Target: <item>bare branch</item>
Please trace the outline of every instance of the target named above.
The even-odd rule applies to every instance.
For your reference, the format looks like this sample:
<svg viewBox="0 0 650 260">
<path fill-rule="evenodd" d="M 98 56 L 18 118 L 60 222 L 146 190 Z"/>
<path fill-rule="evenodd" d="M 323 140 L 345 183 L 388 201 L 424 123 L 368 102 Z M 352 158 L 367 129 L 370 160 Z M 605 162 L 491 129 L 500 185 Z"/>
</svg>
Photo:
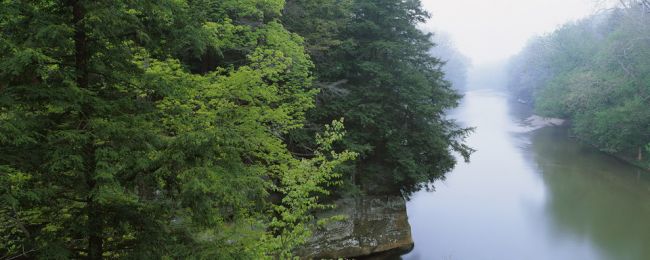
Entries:
<svg viewBox="0 0 650 260">
<path fill-rule="evenodd" d="M 338 86 L 348 83 L 348 79 L 343 79 L 338 81 L 329 83 L 320 83 L 316 84 L 317 86 L 321 88 L 329 91 L 337 95 L 342 96 L 349 94 L 349 91 Z"/>
</svg>

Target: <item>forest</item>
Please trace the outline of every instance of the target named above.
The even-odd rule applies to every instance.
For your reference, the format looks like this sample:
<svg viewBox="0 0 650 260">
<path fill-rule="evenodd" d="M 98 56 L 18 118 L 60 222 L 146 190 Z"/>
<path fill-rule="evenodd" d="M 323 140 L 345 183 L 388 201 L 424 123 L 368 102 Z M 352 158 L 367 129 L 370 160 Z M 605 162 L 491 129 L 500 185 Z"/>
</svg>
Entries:
<svg viewBox="0 0 650 260">
<path fill-rule="evenodd" d="M 460 127 L 444 113 L 458 104 L 460 97 L 443 74 L 444 61 L 432 55 L 432 36 L 416 27 L 430 17 L 418 0 L 187 0 L 135 1 L 43 0 L 25 1 L 1 0 L 0 15 L 0 259 L 36 258 L 229 259 L 287 259 L 309 237 L 313 226 L 328 219 L 315 220 L 314 213 L 331 207 L 331 199 L 344 194 L 386 193 L 408 195 L 454 168 L 457 152 L 466 160 L 473 150 L 463 142 L 472 129 Z M 572 70 L 554 70 L 573 74 L 556 74 L 538 99 L 540 108 L 556 107 L 543 98 L 569 87 L 574 92 L 588 86 L 599 87 L 590 91 L 595 97 L 611 99 L 610 105 L 594 107 L 564 99 L 552 101 L 570 105 L 563 115 L 588 110 L 588 118 L 576 117 L 577 133 L 596 142 L 616 129 L 625 134 L 598 145 L 622 152 L 648 143 L 648 133 L 627 124 L 628 120 L 650 122 L 647 106 L 648 88 L 648 74 L 626 69 L 631 64 L 649 64 L 648 48 L 622 53 L 621 44 L 647 46 L 647 39 L 619 41 L 635 37 L 639 15 L 636 9 L 616 11 L 591 30 L 596 18 L 564 29 L 553 35 L 565 45 L 563 31 L 580 31 L 584 36 L 606 38 L 602 45 L 580 51 L 586 67 L 550 60 Z M 612 80 L 625 83 L 626 89 L 609 90 L 598 76 L 598 69 L 611 68 Z M 626 122 L 605 120 L 619 114 L 631 115 Z M 594 83 L 563 85 L 587 77 Z"/>
<path fill-rule="evenodd" d="M 551 33 L 531 40 L 522 52 L 512 59 L 510 64 L 508 86 L 520 101 L 533 104 L 536 112 L 545 116 L 571 119 L 572 134 L 581 140 L 603 151 L 617 156 L 646 169 L 650 168 L 650 116 L 650 5 L 648 1 L 623 1 L 615 8 L 604 10 L 579 21 L 567 24 Z"/>
</svg>

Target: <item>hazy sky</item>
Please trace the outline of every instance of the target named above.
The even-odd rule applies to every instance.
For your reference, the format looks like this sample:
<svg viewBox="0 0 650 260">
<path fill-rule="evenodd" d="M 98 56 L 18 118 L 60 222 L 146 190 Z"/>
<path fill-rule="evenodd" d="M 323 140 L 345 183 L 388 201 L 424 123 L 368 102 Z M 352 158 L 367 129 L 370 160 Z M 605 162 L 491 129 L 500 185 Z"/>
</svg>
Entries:
<svg viewBox="0 0 650 260">
<path fill-rule="evenodd" d="M 425 27 L 438 31 L 443 31 L 449 33 L 458 49 L 470 58 L 476 66 L 503 60 L 516 53 L 522 48 L 530 37 L 552 31 L 557 26 L 569 21 L 573 21 L 586 16 L 597 10 L 596 0 L 421 0 L 426 9 L 432 14 L 432 18 Z"/>
</svg>

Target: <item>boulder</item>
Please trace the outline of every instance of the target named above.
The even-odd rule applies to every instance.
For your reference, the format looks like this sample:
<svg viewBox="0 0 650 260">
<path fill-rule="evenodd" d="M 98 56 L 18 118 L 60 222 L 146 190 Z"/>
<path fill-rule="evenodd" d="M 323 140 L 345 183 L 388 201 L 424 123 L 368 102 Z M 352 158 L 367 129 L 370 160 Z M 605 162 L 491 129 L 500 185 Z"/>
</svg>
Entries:
<svg viewBox="0 0 650 260">
<path fill-rule="evenodd" d="M 527 124 L 533 127 L 534 128 L 541 128 L 549 126 L 561 126 L 565 124 L 567 120 L 556 118 L 554 118 L 544 117 L 536 115 L 532 115 L 524 121 Z"/>
</svg>

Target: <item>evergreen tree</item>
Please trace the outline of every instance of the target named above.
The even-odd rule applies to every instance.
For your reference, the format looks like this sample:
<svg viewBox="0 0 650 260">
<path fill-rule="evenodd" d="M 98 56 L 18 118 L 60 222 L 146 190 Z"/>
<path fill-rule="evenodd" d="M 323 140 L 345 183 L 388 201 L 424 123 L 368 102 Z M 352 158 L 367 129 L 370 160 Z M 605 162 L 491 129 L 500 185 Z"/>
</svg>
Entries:
<svg viewBox="0 0 650 260">
<path fill-rule="evenodd" d="M 284 6 L 282 0 L 155 1 L 18 1 L 4 0 L 0 9 L 0 215 L 0 253 L 3 257 L 76 258 L 179 258 L 196 257 L 213 259 L 287 257 L 293 248 L 310 236 L 307 227 L 313 210 L 326 207 L 318 202 L 318 195 L 328 193 L 323 187 L 336 181 L 335 166 L 355 156 L 348 152 L 332 152 L 332 143 L 342 137 L 342 123 L 335 121 L 325 134 L 317 136 L 315 150 L 308 159 L 295 158 L 286 148 L 282 135 L 301 126 L 305 111 L 312 106 L 314 91 L 308 89 L 312 65 L 304 51 L 300 37 L 285 30 L 276 20 Z"/>
<path fill-rule="evenodd" d="M 315 60 L 317 80 L 322 91 L 318 99 L 319 106 L 309 117 L 314 126 L 341 116 L 345 117 L 349 134 L 345 140 L 346 145 L 360 154 L 360 158 L 351 177 L 355 183 L 364 185 L 367 192 L 390 192 L 401 191 L 405 194 L 418 190 L 425 184 L 441 177 L 454 166 L 455 160 L 450 151 L 459 151 L 466 159 L 472 150 L 461 142 L 469 130 L 460 128 L 451 120 L 444 117 L 446 110 L 455 107 L 460 97 L 443 78 L 440 60 L 428 54 L 433 46 L 429 35 L 422 32 L 416 27 L 429 17 L 417 0 L 398 1 L 394 0 L 356 0 L 349 4 L 345 1 L 325 0 L 320 1 L 322 7 L 329 11 L 317 10 L 307 14 L 311 1 L 293 0 L 289 5 L 304 6 L 285 11 L 284 22 L 290 30 L 306 35 L 308 46 L 315 46 L 323 36 L 328 39 L 327 52 L 319 52 Z M 334 35 L 311 34 L 319 31 L 322 20 L 337 20 L 326 25 L 336 28 Z"/>
</svg>

